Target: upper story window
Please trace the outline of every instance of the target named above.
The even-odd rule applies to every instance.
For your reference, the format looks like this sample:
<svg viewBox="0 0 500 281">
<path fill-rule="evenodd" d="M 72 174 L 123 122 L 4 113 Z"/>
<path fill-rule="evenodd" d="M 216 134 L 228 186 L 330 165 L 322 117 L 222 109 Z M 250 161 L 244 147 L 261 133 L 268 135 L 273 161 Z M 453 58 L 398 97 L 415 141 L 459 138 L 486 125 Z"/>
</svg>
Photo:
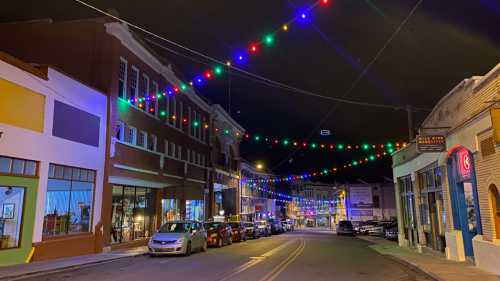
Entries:
<svg viewBox="0 0 500 281">
<path fill-rule="evenodd" d="M 125 99 L 127 95 L 126 95 L 127 75 L 127 61 L 121 57 L 120 58 L 119 68 L 118 77 L 118 97 Z"/>
<path fill-rule="evenodd" d="M 178 145 L 177 148 L 177 159 L 182 160 L 182 146 Z"/>
<path fill-rule="evenodd" d="M 137 129 L 129 126 L 129 127 L 126 128 L 125 136 L 124 137 L 124 141 L 135 145 L 137 142 Z"/>
<path fill-rule="evenodd" d="M 116 139 L 122 141 L 124 140 L 125 128 L 125 124 L 123 122 L 119 121 L 118 121 L 116 125 L 116 131 L 115 135 Z"/>
<path fill-rule="evenodd" d="M 135 67 L 133 66 L 131 67 L 130 80 L 131 78 L 130 82 L 129 97 L 131 100 L 135 100 L 138 95 L 139 74 L 139 70 Z"/>
<path fill-rule="evenodd" d="M 2 156 L 0 156 L 0 174 L 7 174 L 23 176 L 36 176 L 38 172 L 38 162 L 27 160 Z"/>
<path fill-rule="evenodd" d="M 158 103 L 156 99 L 156 98 L 152 100 L 151 100 L 148 106 L 149 106 L 148 109 L 150 113 L 156 116 L 158 116 Z M 152 87 L 150 91 L 151 95 L 153 95 L 155 96 L 159 94 L 159 87 L 157 82 L 155 81 L 152 82 Z M 150 111 L 153 110 L 153 112 Z"/>
<path fill-rule="evenodd" d="M 202 124 L 199 126 L 203 126 L 202 135 L 202 141 L 205 142 L 207 141 L 207 130 L 204 126 L 205 123 L 206 125 L 206 119 L 207 118 L 203 117 Z"/>
<path fill-rule="evenodd" d="M 150 137 L 148 141 L 147 142 L 147 146 L 148 150 L 155 151 L 157 151 L 157 137 L 154 135 L 150 135 Z"/>
<path fill-rule="evenodd" d="M 140 131 L 137 138 L 137 146 L 144 147 L 146 147 L 147 142 L 147 138 L 148 134 L 144 131 Z"/>
<path fill-rule="evenodd" d="M 141 80 L 141 89 L 139 97 L 142 98 L 146 99 L 145 100 L 140 107 L 141 110 L 145 111 L 149 110 L 149 102 L 150 104 L 149 97 L 149 77 L 145 74 L 143 74 Z"/>
</svg>

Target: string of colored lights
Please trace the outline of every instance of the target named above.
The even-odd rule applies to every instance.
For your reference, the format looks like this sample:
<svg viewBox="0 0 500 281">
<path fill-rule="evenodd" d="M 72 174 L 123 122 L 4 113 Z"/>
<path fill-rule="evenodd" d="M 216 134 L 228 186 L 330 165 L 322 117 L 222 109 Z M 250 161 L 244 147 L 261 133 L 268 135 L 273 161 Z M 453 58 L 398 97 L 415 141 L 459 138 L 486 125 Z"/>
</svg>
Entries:
<svg viewBox="0 0 500 281">
<path fill-rule="evenodd" d="M 195 87 L 202 86 L 205 82 L 221 76 L 224 72 L 224 68 L 231 68 L 233 64 L 240 65 L 244 64 L 249 58 L 258 54 L 262 47 L 272 47 L 275 43 L 279 33 L 288 32 L 291 27 L 295 22 L 300 21 L 304 22 L 308 20 L 310 12 L 318 6 L 327 6 L 330 2 L 330 0 L 319 0 L 308 6 L 291 19 L 287 21 L 280 27 L 269 33 L 264 34 L 261 39 L 252 41 L 245 50 L 239 51 L 231 57 L 233 58 L 225 60 L 225 64 L 218 64 L 204 71 L 200 74 L 196 75 L 188 82 L 180 82 L 176 85 L 167 86 L 164 91 L 162 91 L 139 97 L 133 97 L 128 99 L 127 101 L 132 104 L 137 104 L 138 107 L 143 108 L 145 107 L 145 103 L 150 101 L 159 100 L 168 95 L 171 96 L 185 92 L 191 87 Z M 102 11 L 82 1 L 76 0 L 79 3 L 98 11 L 102 13 Z M 165 117 L 169 114 L 165 111 L 160 111 L 160 116 Z M 146 32 L 147 31 L 134 25 L 135 27 L 149 34 L 152 32 Z M 111 15 L 107 15 L 124 22 L 125 21 Z M 155 109 L 150 107 L 149 112 L 154 113 Z"/>
<path fill-rule="evenodd" d="M 352 161 L 343 165 L 330 168 L 326 168 L 314 171 L 302 173 L 298 175 L 281 176 L 264 178 L 252 179 L 248 179 L 247 182 L 252 183 L 267 183 L 288 182 L 296 180 L 306 180 L 310 178 L 319 177 L 329 176 L 336 173 L 340 171 L 340 170 L 353 168 L 383 158 L 385 156 L 390 155 L 389 153 L 384 151 L 385 152 L 374 154 L 369 155 L 361 159 Z"/>
<path fill-rule="evenodd" d="M 286 147 L 298 147 L 307 148 L 313 150 L 328 150 L 332 151 L 359 150 L 368 151 L 374 149 L 387 149 L 388 153 L 393 153 L 394 151 L 406 146 L 408 144 L 405 142 L 390 142 L 374 144 L 369 143 L 353 144 L 339 143 L 333 144 L 335 143 L 309 142 L 295 139 L 291 138 L 281 138 L 263 137 L 259 134 L 254 134 L 253 137 L 250 133 L 245 133 L 243 139 L 244 140 L 252 141 L 256 143 L 262 143 L 269 144 L 277 146 Z M 229 133 L 229 131 L 225 129 L 224 133 Z M 216 127 L 216 133 L 218 130 Z"/>
</svg>

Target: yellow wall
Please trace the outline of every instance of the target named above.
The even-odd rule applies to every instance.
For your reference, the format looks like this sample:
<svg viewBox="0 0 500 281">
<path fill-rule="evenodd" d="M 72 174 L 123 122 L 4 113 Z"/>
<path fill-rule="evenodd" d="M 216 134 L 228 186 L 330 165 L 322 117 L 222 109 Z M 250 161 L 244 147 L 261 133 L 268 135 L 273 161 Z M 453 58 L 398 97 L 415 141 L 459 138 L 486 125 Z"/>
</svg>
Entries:
<svg viewBox="0 0 500 281">
<path fill-rule="evenodd" d="M 3 123 L 22 128 L 39 132 L 43 132 L 45 100 L 45 96 L 39 94 L 21 86 L 6 80 L 0 78 L 0 123 Z"/>
</svg>

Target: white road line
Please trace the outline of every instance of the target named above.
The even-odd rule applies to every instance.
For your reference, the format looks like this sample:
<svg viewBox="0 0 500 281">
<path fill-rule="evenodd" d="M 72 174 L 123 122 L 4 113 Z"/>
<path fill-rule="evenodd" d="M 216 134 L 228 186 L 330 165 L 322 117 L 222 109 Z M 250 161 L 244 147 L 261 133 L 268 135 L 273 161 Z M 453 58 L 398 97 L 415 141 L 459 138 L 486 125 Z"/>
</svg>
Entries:
<svg viewBox="0 0 500 281">
<path fill-rule="evenodd" d="M 301 237 L 301 242 L 298 248 L 291 253 L 288 257 L 275 267 L 274 266 L 273 270 L 260 279 L 259 281 L 272 281 L 276 279 L 279 275 L 282 272 L 302 253 L 305 248 L 305 239 Z"/>
</svg>

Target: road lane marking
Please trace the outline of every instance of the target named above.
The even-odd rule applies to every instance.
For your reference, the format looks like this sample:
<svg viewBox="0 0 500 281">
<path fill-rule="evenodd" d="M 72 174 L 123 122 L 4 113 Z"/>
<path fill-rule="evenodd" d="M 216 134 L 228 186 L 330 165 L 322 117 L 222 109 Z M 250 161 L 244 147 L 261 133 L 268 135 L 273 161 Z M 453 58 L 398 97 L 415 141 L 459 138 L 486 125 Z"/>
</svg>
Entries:
<svg viewBox="0 0 500 281">
<path fill-rule="evenodd" d="M 225 277 L 219 280 L 220 281 L 224 281 L 229 280 L 238 274 L 258 264 L 279 251 L 292 243 L 293 243 L 298 240 L 297 239 L 293 239 L 286 242 L 277 247 L 272 249 L 273 250 L 268 251 L 261 255 L 256 257 L 249 257 L 250 259 L 251 260 L 242 265 L 236 268 L 232 273 Z"/>
<path fill-rule="evenodd" d="M 305 239 L 301 237 L 301 242 L 298 248 L 291 253 L 288 257 L 275 267 L 267 274 L 262 278 L 258 281 L 272 281 L 276 279 L 279 275 L 282 272 L 302 253 L 305 248 Z"/>
</svg>

